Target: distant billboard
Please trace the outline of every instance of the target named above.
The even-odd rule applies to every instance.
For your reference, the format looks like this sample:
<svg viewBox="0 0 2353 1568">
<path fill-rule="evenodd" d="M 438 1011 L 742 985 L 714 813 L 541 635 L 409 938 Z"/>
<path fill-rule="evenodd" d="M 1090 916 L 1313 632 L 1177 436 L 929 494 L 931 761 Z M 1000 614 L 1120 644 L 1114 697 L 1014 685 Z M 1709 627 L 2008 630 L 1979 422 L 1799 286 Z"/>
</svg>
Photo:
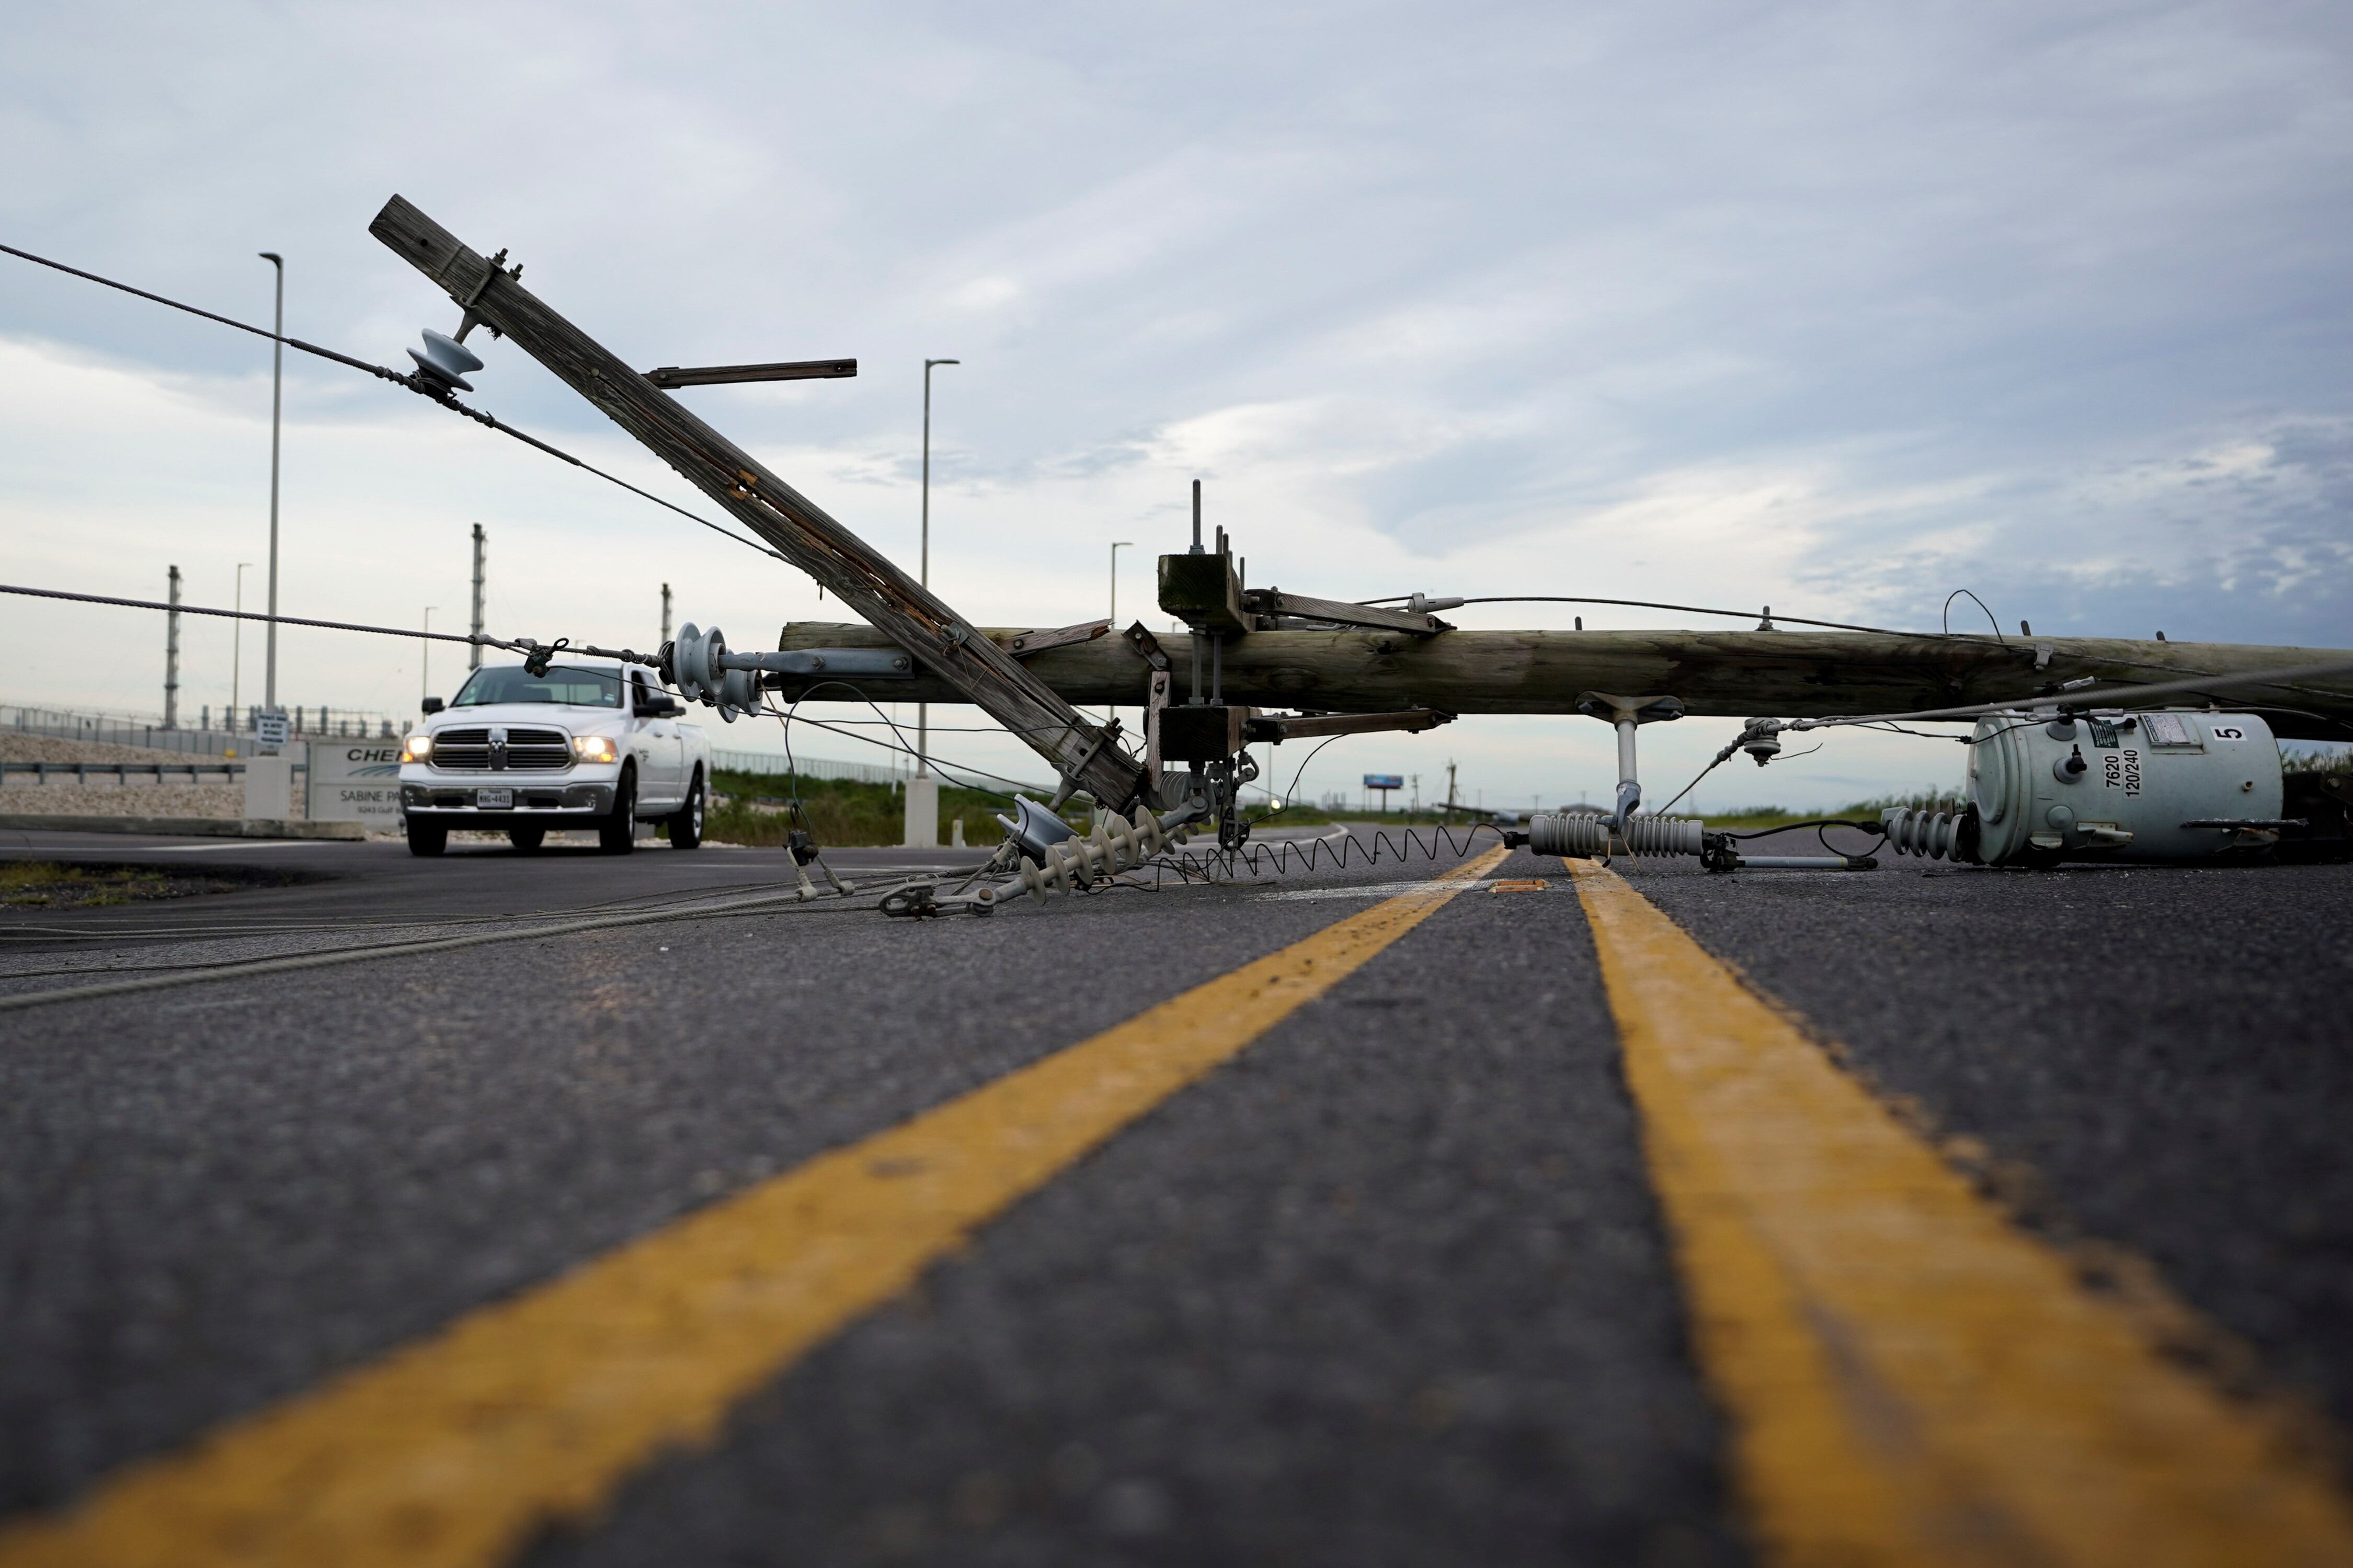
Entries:
<svg viewBox="0 0 2353 1568">
<path fill-rule="evenodd" d="M 1368 773 L 1363 776 L 1363 787 L 1375 790 L 1394 790 L 1405 788 L 1405 782 L 1402 775 Z"/>
</svg>

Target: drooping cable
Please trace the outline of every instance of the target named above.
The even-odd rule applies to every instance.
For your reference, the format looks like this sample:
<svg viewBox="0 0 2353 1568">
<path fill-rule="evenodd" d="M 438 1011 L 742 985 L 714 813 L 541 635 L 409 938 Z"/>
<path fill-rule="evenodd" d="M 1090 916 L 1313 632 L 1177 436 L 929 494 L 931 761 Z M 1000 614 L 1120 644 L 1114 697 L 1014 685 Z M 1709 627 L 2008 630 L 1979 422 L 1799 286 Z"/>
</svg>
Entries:
<svg viewBox="0 0 2353 1568">
<path fill-rule="evenodd" d="M 1507 603 L 1558 603 L 1648 608 L 1744 619 L 1760 615 L 1757 609 L 1725 609 L 1658 602 L 1590 596 L 1513 595 L 1467 597 L 1458 601 L 1463 605 Z M 1772 619 L 1799 625 L 1901 637 L 1913 637 L 1925 635 L 1873 626 L 1776 615 Z M 1382 599 L 1358 601 L 1366 605 L 1373 605 L 1410 599 L 1413 595 L 1391 595 Z"/>
<path fill-rule="evenodd" d="M 1039 786 L 962 763 L 947 762 L 936 756 L 921 753 L 906 742 L 903 729 L 897 721 L 888 718 L 871 697 L 848 680 L 828 679 L 808 686 L 781 712 L 770 711 L 789 725 L 797 721 L 912 757 L 923 756 L 928 764 L 941 769 L 951 784 L 1008 800 L 1016 798 L 1012 793 L 966 782 L 945 773 L 947 768 L 1015 786 L 1016 790 L 1037 790 Z M 832 722 L 799 716 L 797 709 L 814 691 L 828 686 L 839 686 L 873 709 L 880 722 L 889 727 L 898 739 L 896 743 L 857 734 Z"/>
<path fill-rule="evenodd" d="M 1950 637 L 1949 616 L 1950 606 L 1954 599 L 1963 596 L 1969 597 L 1989 618 L 1996 637 L 2006 645 L 2007 639 L 2000 631 L 2000 622 L 1989 606 L 1972 590 L 1964 587 L 1955 589 L 1948 595 L 1942 610 L 1944 634 Z"/>
<path fill-rule="evenodd" d="M 451 393 L 413 374 L 403 373 L 268 330 L 2 243 L 0 252 L 280 343 L 401 385 L 449 409 L 580 468 L 749 548 L 791 565 L 790 559 L 769 546 L 677 505 L 481 411 L 459 402 Z"/>
<path fill-rule="evenodd" d="M 607 658 L 650 668 L 659 666 L 658 657 L 626 648 L 609 649 L 560 638 L 549 645 L 531 638 L 507 639 L 485 635 L 440 633 L 305 617 L 152 601 L 0 584 L 0 594 L 250 621 L 259 621 L 421 640 L 431 640 L 490 647 L 531 655 L 569 653 L 584 657 Z"/>
<path fill-rule="evenodd" d="M 1253 827 L 1261 826 L 1293 808 L 1297 803 L 1297 785 L 1306 768 L 1324 747 L 1345 736 L 1334 735 L 1324 740 L 1309 751 L 1295 772 L 1293 784 L 1283 795 L 1283 804 L 1274 808 L 1252 824 Z"/>
</svg>

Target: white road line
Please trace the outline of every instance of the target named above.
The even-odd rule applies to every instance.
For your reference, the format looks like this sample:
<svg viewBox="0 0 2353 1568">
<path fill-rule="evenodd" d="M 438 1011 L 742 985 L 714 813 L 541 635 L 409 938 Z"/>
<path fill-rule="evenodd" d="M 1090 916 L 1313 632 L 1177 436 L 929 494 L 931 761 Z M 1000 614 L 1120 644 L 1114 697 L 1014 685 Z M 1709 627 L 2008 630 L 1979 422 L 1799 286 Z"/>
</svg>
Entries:
<svg viewBox="0 0 2353 1568">
<path fill-rule="evenodd" d="M 355 841 L 332 839 L 259 840 L 233 839 L 216 843 L 164 846 L 154 847 L 152 852 L 164 853 L 200 853 L 246 849 L 271 849 L 315 847 L 322 844 L 348 844 Z"/>
</svg>

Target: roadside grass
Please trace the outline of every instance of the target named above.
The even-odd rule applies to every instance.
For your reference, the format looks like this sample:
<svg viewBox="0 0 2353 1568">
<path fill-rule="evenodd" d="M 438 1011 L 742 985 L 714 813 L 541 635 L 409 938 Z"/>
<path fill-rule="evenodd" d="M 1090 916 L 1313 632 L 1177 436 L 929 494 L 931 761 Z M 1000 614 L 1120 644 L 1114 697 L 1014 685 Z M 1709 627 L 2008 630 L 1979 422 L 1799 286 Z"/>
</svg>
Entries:
<svg viewBox="0 0 2353 1568">
<path fill-rule="evenodd" d="M 1708 826 L 1731 828 L 1773 826 L 1822 819 L 1840 819 L 1877 823 L 1883 809 L 1899 808 L 1957 814 L 1968 803 L 1968 796 L 1960 790 L 1932 790 L 1905 795 L 1886 795 L 1826 810 L 1799 811 L 1775 805 L 1749 805 L 1728 811 L 1704 813 Z"/>
<path fill-rule="evenodd" d="M 894 847 L 904 838 L 904 795 L 888 784 L 802 778 L 797 784 L 799 800 L 820 847 Z M 784 776 L 721 771 L 712 774 L 713 801 L 706 815 L 705 836 L 714 841 L 760 847 L 782 846 L 797 823 L 783 805 L 795 786 Z M 953 822 L 962 820 L 967 847 L 992 847 L 1004 837 L 993 815 L 1013 809 L 1008 799 L 943 784 L 940 792 L 940 833 L 943 845 L 953 841 Z"/>
<path fill-rule="evenodd" d="M 1272 819 L 1277 826 L 1330 826 L 1343 823 L 1378 826 L 1426 826 L 1451 824 L 1466 827 L 1490 819 L 1487 815 L 1472 809 L 1460 807 L 1451 814 L 1440 809 L 1341 812 L 1335 813 L 1321 807 L 1296 805 L 1277 811 L 1261 803 L 1245 807 L 1244 818 L 1254 823 Z"/>
<path fill-rule="evenodd" d="M 147 868 L 88 868 L 37 861 L 0 862 L 0 908 L 76 908 L 100 907 L 232 890 L 239 884 L 221 878 L 170 876 Z"/>
<path fill-rule="evenodd" d="M 822 847 L 892 847 L 903 838 L 903 797 L 889 785 L 805 778 L 799 783 L 800 800 Z M 721 772 L 713 776 L 715 798 L 707 821 L 706 836 L 716 841 L 758 846 L 781 846 L 793 824 L 780 805 L 789 785 L 781 776 Z M 1876 822 L 1884 808 L 1959 812 L 1968 803 L 1964 791 L 1948 789 L 1881 795 L 1825 810 L 1799 810 L 1775 804 L 1756 804 L 1701 814 L 1712 827 L 1740 828 L 1768 827 L 1825 818 Z M 1283 826 L 1319 826 L 1345 823 L 1380 826 L 1471 826 L 1492 819 L 1492 815 L 1459 808 L 1451 815 L 1441 810 L 1333 812 L 1319 806 L 1296 805 L 1276 812 L 1261 803 L 1247 809 L 1249 820 Z M 993 816 L 1011 808 L 1004 797 L 942 784 L 941 837 L 947 843 L 954 820 L 963 819 L 968 847 L 993 847 L 1003 837 Z M 2344 772 L 2346 758 L 2340 754 L 2289 754 L 2283 762 L 2289 772 Z M 1084 825 L 1083 810 L 1065 813 L 1075 825 Z"/>
<path fill-rule="evenodd" d="M 903 841 L 904 795 L 889 785 L 804 778 L 797 783 L 800 801 L 821 847 L 896 847 Z M 762 847 L 782 846 L 794 824 L 783 805 L 792 786 L 784 776 L 720 771 L 712 774 L 713 801 L 706 816 L 705 837 L 713 841 Z M 940 833 L 943 845 L 952 841 L 952 823 L 963 820 L 967 847 L 994 847 L 1004 837 L 994 816 L 1013 810 L 1007 797 L 943 784 L 940 794 Z M 1254 823 L 1274 816 L 1280 826 L 1330 826 L 1340 822 L 1424 826 L 1448 822 L 1445 812 L 1335 813 L 1297 805 L 1277 814 L 1261 803 L 1245 813 Z M 1461 827 L 1484 820 L 1475 812 L 1458 808 L 1451 819 Z M 1062 813 L 1074 826 L 1084 827 L 1088 815 L 1082 804 Z"/>
</svg>

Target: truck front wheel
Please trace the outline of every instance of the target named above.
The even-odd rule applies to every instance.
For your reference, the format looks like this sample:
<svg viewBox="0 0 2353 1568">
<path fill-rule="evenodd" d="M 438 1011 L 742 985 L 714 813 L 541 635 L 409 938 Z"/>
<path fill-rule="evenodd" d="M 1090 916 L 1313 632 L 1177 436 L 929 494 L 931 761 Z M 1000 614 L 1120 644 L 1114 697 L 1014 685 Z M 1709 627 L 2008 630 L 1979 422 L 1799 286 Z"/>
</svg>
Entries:
<svg viewBox="0 0 2353 1568">
<path fill-rule="evenodd" d="M 405 817 L 405 832 L 410 854 L 420 857 L 434 857 L 443 854 L 447 847 L 448 828 L 445 823 L 428 822 L 414 816 Z"/>
<path fill-rule="evenodd" d="M 624 854 L 631 852 L 635 846 L 635 829 L 636 784 L 634 773 L 624 771 L 616 788 L 613 810 L 598 826 L 600 851 L 607 854 Z"/>
<path fill-rule="evenodd" d="M 702 840 L 706 792 L 703 776 L 699 767 L 694 773 L 685 803 L 667 820 L 669 837 L 672 848 L 690 850 L 700 847 Z"/>
</svg>

